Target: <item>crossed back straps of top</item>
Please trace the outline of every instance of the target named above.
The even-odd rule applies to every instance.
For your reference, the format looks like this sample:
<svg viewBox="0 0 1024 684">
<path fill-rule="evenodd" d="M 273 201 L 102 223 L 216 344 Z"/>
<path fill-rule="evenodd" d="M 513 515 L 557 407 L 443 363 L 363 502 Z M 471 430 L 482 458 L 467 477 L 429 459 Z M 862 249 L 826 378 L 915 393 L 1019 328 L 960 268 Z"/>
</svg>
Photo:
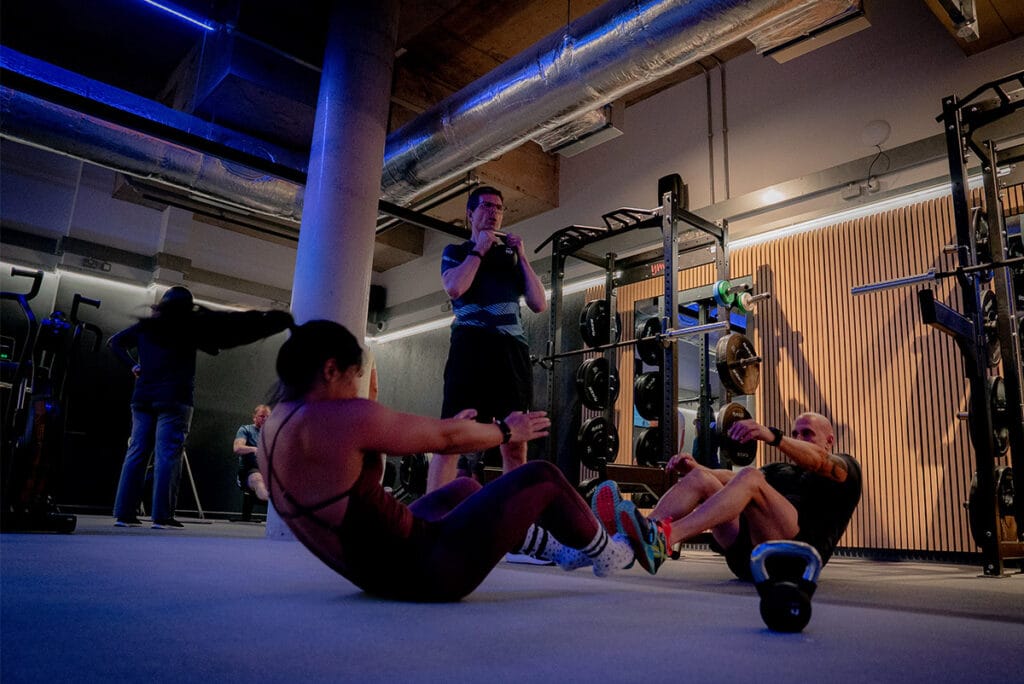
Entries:
<svg viewBox="0 0 1024 684">
<path fill-rule="evenodd" d="M 277 440 L 286 425 L 305 404 L 301 402 L 282 422 L 275 433 L 270 447 L 267 452 L 268 469 L 270 480 L 270 491 L 272 495 L 274 482 L 277 482 L 281 494 L 294 510 L 291 512 L 277 511 L 283 519 L 294 519 L 304 517 L 310 518 L 318 525 L 328 530 L 333 529 L 334 525 L 315 514 L 323 509 L 348 497 L 356 486 L 358 480 L 350 487 L 340 494 L 334 495 L 316 504 L 309 506 L 304 505 L 297 500 L 285 489 L 282 479 L 278 476 L 273 466 L 273 456 Z"/>
</svg>

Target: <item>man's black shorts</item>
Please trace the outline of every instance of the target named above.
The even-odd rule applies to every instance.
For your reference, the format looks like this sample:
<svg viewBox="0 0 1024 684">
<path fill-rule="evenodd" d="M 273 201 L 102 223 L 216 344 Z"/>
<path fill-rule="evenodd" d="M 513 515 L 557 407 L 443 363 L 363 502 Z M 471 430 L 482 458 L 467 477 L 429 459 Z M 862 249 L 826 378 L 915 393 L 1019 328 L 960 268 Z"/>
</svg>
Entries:
<svg viewBox="0 0 1024 684">
<path fill-rule="evenodd" d="M 444 373 L 444 398 L 441 417 L 450 417 L 467 408 L 478 410 L 478 422 L 490 422 L 494 417 L 503 418 L 514 411 L 529 410 L 533 399 L 533 371 L 527 346 L 513 337 L 486 329 L 463 326 L 452 330 L 450 350 Z"/>
</svg>

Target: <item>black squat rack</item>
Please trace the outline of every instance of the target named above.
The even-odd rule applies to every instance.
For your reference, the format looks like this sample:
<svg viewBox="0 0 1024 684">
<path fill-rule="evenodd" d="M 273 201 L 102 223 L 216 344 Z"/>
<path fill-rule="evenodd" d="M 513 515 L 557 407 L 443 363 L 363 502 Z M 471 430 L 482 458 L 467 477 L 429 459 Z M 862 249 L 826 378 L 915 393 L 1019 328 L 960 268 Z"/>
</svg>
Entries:
<svg viewBox="0 0 1024 684">
<path fill-rule="evenodd" d="M 711 406 L 710 385 L 711 333 L 728 328 L 728 321 L 706 323 L 706 315 L 695 327 L 676 329 L 679 298 L 676 273 L 713 262 L 718 280 L 727 279 L 729 271 L 727 229 L 689 212 L 686 188 L 677 174 L 661 178 L 657 186 L 661 205 L 652 209 L 621 208 L 603 215 L 604 227 L 573 225 L 555 232 L 534 251 L 552 245 L 549 338 L 545 357 L 538 360 L 548 369 L 547 395 L 549 412 L 569 405 L 561 395 L 557 362 L 590 352 L 601 353 L 608 364 L 608 373 L 615 373 L 617 348 L 637 343 L 635 339 L 620 341 L 616 287 L 660 276 L 664 279 L 664 302 L 661 320 L 661 371 L 666 381 L 662 381 L 661 450 L 664 461 L 677 451 L 676 437 L 678 428 L 678 349 L 673 338 L 689 335 L 703 336 L 701 406 Z M 618 436 L 614 421 L 616 383 L 606 382 L 601 386 L 607 394 L 600 406 L 604 414 L 583 424 L 578 435 L 562 444 L 558 422 L 552 421 L 549 453 L 572 484 L 583 489 L 584 468 L 598 472 L 594 484 L 607 478 L 660 496 L 671 483 L 663 469 L 614 463 L 618 450 Z M 588 303 L 583 310 L 598 322 L 589 349 L 567 351 L 563 349 L 563 281 L 567 262 L 570 256 L 605 270 L 604 299 Z M 634 230 L 661 227 L 662 246 L 621 258 L 611 250 L 602 254 L 588 248 Z M 701 443 L 710 444 L 710 420 L 701 420 Z M 708 302 L 712 302 L 712 286 L 708 286 Z"/>
</svg>

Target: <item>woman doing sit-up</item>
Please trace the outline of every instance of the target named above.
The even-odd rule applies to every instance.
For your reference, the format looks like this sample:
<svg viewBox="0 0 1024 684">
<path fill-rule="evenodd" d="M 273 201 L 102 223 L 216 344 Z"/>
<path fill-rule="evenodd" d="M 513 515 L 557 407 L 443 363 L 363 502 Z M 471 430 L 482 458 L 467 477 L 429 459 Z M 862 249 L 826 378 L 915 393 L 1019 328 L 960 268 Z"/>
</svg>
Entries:
<svg viewBox="0 0 1024 684">
<path fill-rule="evenodd" d="M 633 553 L 626 539 L 609 537 L 588 506 L 553 464 L 534 460 L 483 487 L 471 478 L 460 478 L 405 507 L 381 487 L 382 454 L 438 453 L 457 454 L 479 451 L 512 441 L 527 441 L 546 435 L 550 422 L 542 411 L 515 413 L 493 424 L 476 423 L 473 410 L 442 420 L 396 412 L 374 402 L 356 397 L 363 350 L 343 326 L 327 321 L 312 321 L 296 328 L 280 350 L 276 364 L 280 401 L 262 430 L 258 457 L 275 508 L 299 540 L 327 565 L 368 593 L 402 600 L 457 601 L 474 590 L 507 552 L 526 553 L 554 561 L 567 570 L 593 563 L 595 575 L 604 576 L 633 562 Z"/>
</svg>

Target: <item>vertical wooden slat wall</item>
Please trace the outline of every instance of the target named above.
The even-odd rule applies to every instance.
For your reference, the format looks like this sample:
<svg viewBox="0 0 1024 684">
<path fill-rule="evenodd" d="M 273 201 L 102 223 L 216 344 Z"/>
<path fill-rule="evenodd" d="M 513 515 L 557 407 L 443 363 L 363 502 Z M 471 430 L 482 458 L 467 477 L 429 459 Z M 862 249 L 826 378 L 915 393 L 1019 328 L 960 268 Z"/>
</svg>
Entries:
<svg viewBox="0 0 1024 684">
<path fill-rule="evenodd" d="M 853 454 L 862 464 L 864 484 L 862 501 L 841 543 L 844 547 L 939 552 L 976 552 L 964 508 L 974 467 L 967 425 L 955 416 L 967 409 L 968 391 L 962 359 L 952 339 L 920 321 L 916 285 L 852 297 L 853 286 L 955 267 L 954 258 L 943 254 L 943 247 L 956 241 L 951 199 L 946 197 L 734 250 L 730 254 L 731 277 L 753 276 L 756 292 L 771 291 L 773 299 L 759 303 L 749 335 L 763 356 L 762 379 L 755 396 L 757 417 L 766 424 L 789 428 L 800 411 L 813 410 L 831 416 L 837 428 L 837 450 Z M 633 349 L 621 349 L 618 366 L 622 387 L 617 406 L 617 423 L 622 440 L 617 463 L 632 463 Z M 654 279 L 617 289 L 617 305 L 623 320 L 623 338 L 632 336 L 634 302 L 662 295 L 663 281 Z M 961 311 L 960 294 L 952 278 L 930 284 L 938 300 Z M 715 280 L 711 265 L 679 273 L 679 289 L 689 289 Z M 1024 189 L 1018 186 L 1002 194 L 1006 215 L 1019 213 L 1024 205 Z M 758 464 L 780 458 L 774 450 L 761 448 Z M 589 289 L 587 299 L 603 297 L 603 287 Z"/>
</svg>

